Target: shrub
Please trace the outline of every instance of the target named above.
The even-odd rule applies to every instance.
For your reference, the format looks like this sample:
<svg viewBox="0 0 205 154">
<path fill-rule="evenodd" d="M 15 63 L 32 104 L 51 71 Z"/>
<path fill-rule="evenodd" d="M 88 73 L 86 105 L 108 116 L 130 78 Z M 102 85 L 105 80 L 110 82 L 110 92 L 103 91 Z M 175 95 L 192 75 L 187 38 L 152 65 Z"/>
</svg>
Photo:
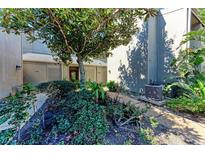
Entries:
<svg viewBox="0 0 205 154">
<path fill-rule="evenodd" d="M 193 95 L 193 93 L 191 87 L 187 84 L 182 81 L 180 82 L 175 82 L 168 84 L 166 84 L 164 90 L 163 88 L 164 95 L 172 98 L 178 98 L 176 97 L 186 96 Z"/>
<path fill-rule="evenodd" d="M 166 105 L 170 108 L 176 111 L 179 111 L 193 113 L 205 113 L 205 99 L 200 97 L 193 97 L 192 99 L 184 97 L 178 97 L 180 98 L 173 99 L 167 102 Z"/>
<path fill-rule="evenodd" d="M 191 87 L 191 88 L 195 95 L 196 96 L 205 98 L 205 86 L 204 82 L 198 79 L 197 79 L 194 85 L 192 86 Z"/>
<path fill-rule="evenodd" d="M 205 97 L 205 86 L 204 81 L 199 79 L 195 79 L 195 81 L 194 81 L 189 84 L 186 83 L 182 81 L 180 82 L 174 82 L 170 84 L 167 84 L 164 89 L 164 91 L 165 95 L 166 95 L 172 98 L 175 98 L 183 96 L 191 98 L 192 97 Z"/>
<path fill-rule="evenodd" d="M 116 92 L 118 87 L 118 85 L 119 84 L 115 83 L 115 81 L 108 81 L 106 85 L 110 92 Z"/>
<path fill-rule="evenodd" d="M 62 102 L 63 107 L 64 106 L 67 106 L 78 109 L 78 106 L 81 107 L 85 104 L 79 102 L 79 103 L 76 104 L 77 101 L 79 100 L 94 101 L 94 94 L 90 91 L 85 89 L 80 91 L 75 91 L 71 92 L 66 95 L 65 100 L 66 102 L 70 102 L 68 103 Z"/>
<path fill-rule="evenodd" d="M 80 87 L 80 81 L 78 80 L 73 80 L 75 81 L 71 81 L 74 83 L 76 87 L 76 89 L 79 89 Z"/>
<path fill-rule="evenodd" d="M 110 117 L 113 121 L 114 119 L 115 124 L 119 125 L 117 126 L 122 126 L 130 123 L 134 123 L 138 126 L 140 126 L 140 118 L 147 110 L 147 108 L 146 107 L 141 109 L 133 104 L 129 103 L 124 104 L 117 102 L 115 102 L 111 101 L 107 103 L 107 113 L 108 117 Z"/>
<path fill-rule="evenodd" d="M 38 87 L 41 91 L 46 91 L 48 93 L 56 93 L 54 94 L 58 97 L 62 97 L 66 95 L 65 94 L 69 93 L 69 92 L 74 90 L 76 89 L 76 85 L 73 82 L 64 80 L 55 80 L 57 81 L 52 81 L 39 84 Z"/>
<path fill-rule="evenodd" d="M 23 89 L 22 93 L 25 93 L 30 94 L 38 89 L 31 83 L 28 83 L 23 85 Z"/>
</svg>

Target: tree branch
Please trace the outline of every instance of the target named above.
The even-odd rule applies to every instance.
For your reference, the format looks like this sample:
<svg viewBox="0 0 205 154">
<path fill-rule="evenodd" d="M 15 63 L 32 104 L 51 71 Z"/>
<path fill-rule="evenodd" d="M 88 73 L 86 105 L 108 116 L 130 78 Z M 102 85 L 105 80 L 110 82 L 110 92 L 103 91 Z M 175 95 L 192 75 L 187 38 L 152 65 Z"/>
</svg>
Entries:
<svg viewBox="0 0 205 154">
<path fill-rule="evenodd" d="M 101 24 L 100 23 L 96 30 L 96 32 L 100 31 L 100 29 L 104 26 L 112 19 L 119 13 L 121 9 L 115 9 L 115 11 L 111 14 L 113 15 L 111 15 L 107 18 L 103 20 Z"/>
<path fill-rule="evenodd" d="M 80 52 L 78 53 L 83 53 L 84 50 L 87 42 L 87 36 L 84 36 L 84 41 L 83 46 Z"/>
<path fill-rule="evenodd" d="M 53 19 L 54 23 L 56 23 L 58 28 L 59 28 L 60 31 L 64 39 L 65 43 L 67 47 L 68 53 L 70 51 L 74 52 L 73 48 L 70 46 L 65 34 L 64 33 L 63 28 L 62 28 L 60 23 L 56 18 L 52 12 L 53 11 L 49 8 L 48 7 L 49 14 L 52 19 Z"/>
<path fill-rule="evenodd" d="M 95 51 L 100 47 L 101 43 L 99 43 L 95 49 L 90 51 L 89 52 L 84 55 L 87 56 L 91 53 Z"/>
<path fill-rule="evenodd" d="M 122 126 L 128 123 L 135 118 L 137 117 L 134 117 L 136 116 L 132 117 L 127 120 L 121 124 L 119 125 Z"/>
</svg>

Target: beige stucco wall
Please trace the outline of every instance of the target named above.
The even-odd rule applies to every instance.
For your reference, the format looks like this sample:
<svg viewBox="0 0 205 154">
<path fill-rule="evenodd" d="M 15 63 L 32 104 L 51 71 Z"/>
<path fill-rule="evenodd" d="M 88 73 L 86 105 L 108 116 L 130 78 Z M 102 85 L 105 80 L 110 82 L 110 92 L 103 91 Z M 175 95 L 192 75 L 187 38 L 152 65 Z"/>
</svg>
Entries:
<svg viewBox="0 0 205 154">
<path fill-rule="evenodd" d="M 22 62 L 21 45 L 21 40 L 20 36 L 16 36 L 12 34 L 8 34 L 1 32 L 0 33 L 0 98 L 2 98 L 8 96 L 11 92 L 13 87 L 19 86 L 23 83 L 23 79 L 22 77 L 23 73 L 22 68 L 20 70 L 16 70 L 16 65 L 22 66 Z"/>
</svg>

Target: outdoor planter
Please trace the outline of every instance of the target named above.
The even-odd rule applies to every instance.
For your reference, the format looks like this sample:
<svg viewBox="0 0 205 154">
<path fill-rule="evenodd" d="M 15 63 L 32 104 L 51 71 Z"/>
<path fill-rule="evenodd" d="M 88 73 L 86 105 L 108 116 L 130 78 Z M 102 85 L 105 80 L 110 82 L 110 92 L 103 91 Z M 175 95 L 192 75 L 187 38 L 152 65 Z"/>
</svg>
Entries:
<svg viewBox="0 0 205 154">
<path fill-rule="evenodd" d="M 149 85 L 145 85 L 145 97 L 148 98 L 153 99 L 158 101 L 162 101 L 163 97 L 163 85 L 153 85 L 155 84 L 151 85 L 153 84 L 147 84 Z"/>
</svg>

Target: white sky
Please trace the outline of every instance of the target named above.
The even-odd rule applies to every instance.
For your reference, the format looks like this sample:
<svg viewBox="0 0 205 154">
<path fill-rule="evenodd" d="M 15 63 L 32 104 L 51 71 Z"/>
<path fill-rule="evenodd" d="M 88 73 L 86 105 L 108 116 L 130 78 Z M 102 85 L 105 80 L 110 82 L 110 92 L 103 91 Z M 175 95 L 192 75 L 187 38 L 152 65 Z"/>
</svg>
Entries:
<svg viewBox="0 0 205 154">
<path fill-rule="evenodd" d="M 20 8 L 24 7 L 56 7 L 54 8 L 59 7 L 63 8 L 68 7 L 72 7 L 91 8 L 89 7 L 96 8 L 111 8 L 115 7 L 126 8 L 137 8 L 142 7 L 146 8 L 150 7 L 155 8 L 180 8 L 178 7 L 187 8 L 196 8 L 205 7 L 205 1 L 203 0 L 0 0 L 0 7 L 16 7 Z"/>
</svg>

